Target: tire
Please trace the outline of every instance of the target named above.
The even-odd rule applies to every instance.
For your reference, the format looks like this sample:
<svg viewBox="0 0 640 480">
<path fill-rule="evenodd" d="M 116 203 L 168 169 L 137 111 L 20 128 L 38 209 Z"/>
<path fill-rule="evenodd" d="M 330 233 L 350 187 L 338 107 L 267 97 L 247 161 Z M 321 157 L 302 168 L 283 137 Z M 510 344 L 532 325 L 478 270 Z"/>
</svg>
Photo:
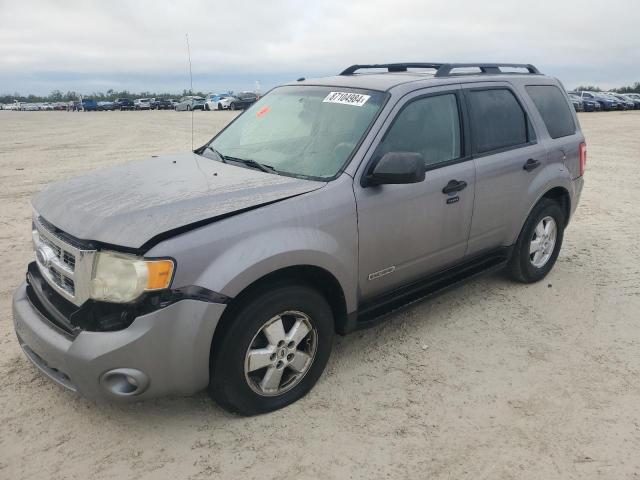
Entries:
<svg viewBox="0 0 640 480">
<path fill-rule="evenodd" d="M 217 110 L 223 110 L 223 107 L 221 103 L 218 103 L 217 108 Z"/>
<path fill-rule="evenodd" d="M 213 340 L 211 357 L 209 393 L 220 406 L 231 412 L 249 415 L 264 413 L 285 407 L 307 394 L 315 384 L 322 373 L 330 355 L 334 333 L 334 325 L 332 311 L 323 295 L 313 288 L 301 284 L 284 283 L 259 289 L 242 300 L 240 306 L 232 311 Z M 266 325 L 276 327 L 279 320 L 283 328 L 275 328 L 279 333 L 292 335 L 294 324 L 304 325 L 303 331 L 312 327 L 294 348 L 294 342 L 280 335 L 273 336 L 270 343 L 264 332 Z M 270 349 L 270 356 L 261 356 L 269 365 L 262 367 L 251 366 L 249 351 L 253 349 Z M 274 391 L 264 391 L 262 386 L 270 372 L 280 372 Z M 297 370 L 289 366 L 298 363 L 307 359 L 303 369 Z M 276 345 L 277 338 L 283 339 Z"/>
<path fill-rule="evenodd" d="M 192 109 L 190 105 L 187 106 L 187 111 L 191 111 Z"/>
<path fill-rule="evenodd" d="M 204 110 L 205 109 L 206 111 L 210 111 L 210 108 L 208 104 L 205 104 Z"/>
<path fill-rule="evenodd" d="M 236 105 L 235 103 L 231 103 L 230 105 L 230 109 L 234 111 L 236 110 Z"/>
<path fill-rule="evenodd" d="M 544 197 L 538 202 L 529 215 L 519 236 L 507 268 L 510 277 L 517 281 L 524 283 L 533 283 L 541 280 L 550 272 L 556 261 L 562 245 L 564 230 L 566 223 L 565 213 L 558 203 Z M 549 231 L 555 226 L 555 235 L 552 245 L 550 237 L 545 240 L 545 234 L 540 236 L 540 229 L 541 225 L 544 232 L 548 225 Z"/>
</svg>

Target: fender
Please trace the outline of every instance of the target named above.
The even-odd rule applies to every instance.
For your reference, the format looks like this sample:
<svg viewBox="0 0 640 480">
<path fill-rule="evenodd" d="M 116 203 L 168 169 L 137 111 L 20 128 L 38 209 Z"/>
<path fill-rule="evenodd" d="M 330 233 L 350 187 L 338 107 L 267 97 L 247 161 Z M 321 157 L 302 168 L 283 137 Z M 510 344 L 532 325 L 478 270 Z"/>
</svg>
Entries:
<svg viewBox="0 0 640 480">
<path fill-rule="evenodd" d="M 155 245 L 146 255 L 153 257 L 169 256 L 177 260 L 172 288 L 196 285 L 233 298 L 254 282 L 266 275 L 287 267 L 300 266 L 314 266 L 325 270 L 334 276 L 342 288 L 348 312 L 357 309 L 358 235 L 356 205 L 351 186 L 352 180 L 348 175 L 343 175 L 320 189 L 241 213 L 168 238 Z"/>
<path fill-rule="evenodd" d="M 308 228 L 282 228 L 249 237 L 235 245 L 214 259 L 196 280 L 197 285 L 211 285 L 213 290 L 233 298 L 253 283 L 266 275 L 288 267 L 308 265 L 321 268 L 329 272 L 337 279 L 345 296 L 347 311 L 354 311 L 357 307 L 356 289 L 352 287 L 357 284 L 356 271 L 343 261 L 344 256 L 337 254 L 342 248 L 336 239 L 325 232 Z"/>
</svg>

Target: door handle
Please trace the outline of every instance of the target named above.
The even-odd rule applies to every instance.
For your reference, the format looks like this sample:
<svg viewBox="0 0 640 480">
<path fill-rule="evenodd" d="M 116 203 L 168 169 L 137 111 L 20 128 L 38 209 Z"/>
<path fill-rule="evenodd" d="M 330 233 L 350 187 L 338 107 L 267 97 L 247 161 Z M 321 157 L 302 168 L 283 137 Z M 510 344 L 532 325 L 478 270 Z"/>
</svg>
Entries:
<svg viewBox="0 0 640 480">
<path fill-rule="evenodd" d="M 529 172 L 537 168 L 541 164 L 539 160 L 529 158 L 526 162 L 523 167 L 525 171 Z"/>
<path fill-rule="evenodd" d="M 459 181 L 454 179 L 449 181 L 447 185 L 442 189 L 443 194 L 448 194 L 460 191 L 466 188 L 467 186 L 467 182 L 463 181 Z"/>
</svg>

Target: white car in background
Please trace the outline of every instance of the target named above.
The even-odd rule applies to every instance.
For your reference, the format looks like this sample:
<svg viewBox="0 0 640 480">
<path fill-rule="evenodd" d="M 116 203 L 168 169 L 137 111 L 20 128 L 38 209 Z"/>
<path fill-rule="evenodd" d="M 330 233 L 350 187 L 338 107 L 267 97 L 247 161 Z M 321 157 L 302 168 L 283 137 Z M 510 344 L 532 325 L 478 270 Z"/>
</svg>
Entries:
<svg viewBox="0 0 640 480">
<path fill-rule="evenodd" d="M 221 110 L 228 109 L 231 101 L 232 95 L 227 93 L 220 94 L 211 94 L 207 95 L 205 102 L 205 110 Z"/>
<path fill-rule="evenodd" d="M 135 110 L 150 110 L 151 108 L 151 99 L 147 98 L 141 98 L 139 99 L 135 99 L 134 102 L 134 106 Z"/>
</svg>

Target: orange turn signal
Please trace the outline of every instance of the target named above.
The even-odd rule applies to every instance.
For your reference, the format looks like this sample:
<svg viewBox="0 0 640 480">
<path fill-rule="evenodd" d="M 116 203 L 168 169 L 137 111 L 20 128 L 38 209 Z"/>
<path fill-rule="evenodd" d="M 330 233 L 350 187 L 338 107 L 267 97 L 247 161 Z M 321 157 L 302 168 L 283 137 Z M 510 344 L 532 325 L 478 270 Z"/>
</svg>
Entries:
<svg viewBox="0 0 640 480">
<path fill-rule="evenodd" d="M 148 273 L 148 277 L 146 290 L 156 290 L 166 288 L 168 288 L 172 279 L 174 264 L 172 260 L 154 260 L 152 261 L 146 261 Z"/>
</svg>

